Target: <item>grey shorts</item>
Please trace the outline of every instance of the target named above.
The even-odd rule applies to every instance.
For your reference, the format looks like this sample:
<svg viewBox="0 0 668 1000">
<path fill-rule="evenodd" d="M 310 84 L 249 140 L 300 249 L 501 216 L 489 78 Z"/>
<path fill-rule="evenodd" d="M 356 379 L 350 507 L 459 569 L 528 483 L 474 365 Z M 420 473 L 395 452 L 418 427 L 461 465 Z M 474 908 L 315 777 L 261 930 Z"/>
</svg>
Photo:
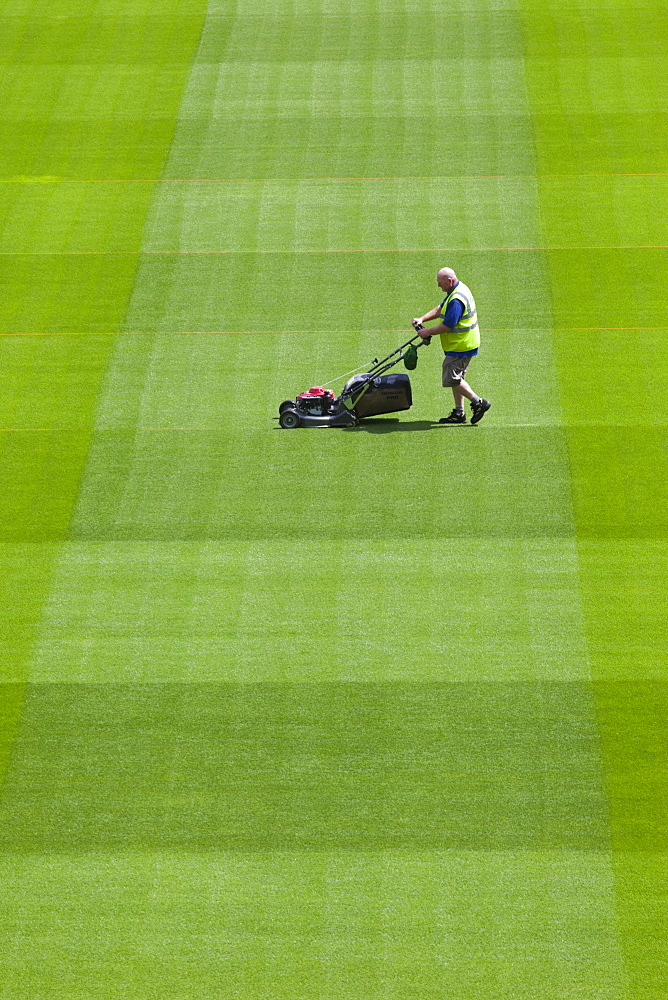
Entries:
<svg viewBox="0 0 668 1000">
<path fill-rule="evenodd" d="M 443 387 L 456 387 L 463 379 L 472 357 L 458 357 L 450 355 L 444 355 L 442 371 L 442 383 Z"/>
</svg>

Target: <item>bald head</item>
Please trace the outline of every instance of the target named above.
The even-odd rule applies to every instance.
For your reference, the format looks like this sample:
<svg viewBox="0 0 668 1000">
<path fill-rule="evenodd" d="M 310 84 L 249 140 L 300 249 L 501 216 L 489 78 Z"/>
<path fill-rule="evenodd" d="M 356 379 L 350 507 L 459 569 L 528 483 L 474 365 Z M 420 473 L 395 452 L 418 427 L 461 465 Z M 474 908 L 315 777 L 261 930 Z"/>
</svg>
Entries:
<svg viewBox="0 0 668 1000">
<path fill-rule="evenodd" d="M 457 283 L 458 279 L 454 270 L 449 267 L 443 267 L 437 273 L 437 283 L 440 288 L 445 291 L 451 291 Z"/>
</svg>

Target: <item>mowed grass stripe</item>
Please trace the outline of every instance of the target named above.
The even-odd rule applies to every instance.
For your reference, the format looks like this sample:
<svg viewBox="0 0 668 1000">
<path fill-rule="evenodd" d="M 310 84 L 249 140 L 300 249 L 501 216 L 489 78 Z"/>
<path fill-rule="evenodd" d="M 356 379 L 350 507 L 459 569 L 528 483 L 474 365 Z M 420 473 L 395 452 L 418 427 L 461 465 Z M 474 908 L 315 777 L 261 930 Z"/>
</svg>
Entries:
<svg viewBox="0 0 668 1000">
<path fill-rule="evenodd" d="M 145 101 L 136 105 L 134 123 L 128 122 L 121 110 L 131 98 L 123 71 L 106 72 L 104 46 L 88 68 L 88 94 L 95 92 L 97 101 L 84 107 L 76 104 L 76 49 L 62 48 L 58 65 L 46 69 L 38 86 L 21 87 L 29 75 L 30 54 L 53 43 L 54 33 L 69 29 L 69 16 L 76 8 L 82 15 L 81 30 L 96 36 L 96 9 L 63 1 L 56 19 L 42 20 L 40 9 L 13 10 L 9 20 L 4 9 L 0 29 L 10 29 L 29 42 L 14 52 L 3 86 L 2 171 L 14 175 L 25 173 L 52 174 L 54 149 L 75 176 L 77 153 L 88 159 L 82 175 L 90 176 L 93 158 L 103 174 L 118 174 L 118 148 L 124 149 L 130 166 L 138 154 L 152 176 L 160 171 L 171 139 L 180 92 L 154 89 L 162 74 L 160 56 L 138 68 L 133 81 L 141 80 Z M 54 355 L 28 352 L 17 369 L 11 345 L 3 337 L 0 359 L 3 369 L 14 373 L 5 386 L 4 402 L 11 407 L 17 399 L 26 411 L 46 404 L 55 420 L 69 421 L 74 410 L 81 430 L 65 444 L 48 435 L 37 448 L 17 448 L 5 434 L 0 454 L 4 484 L 3 517 L 25 523 L 24 537 L 38 543 L 43 536 L 30 533 L 36 510 L 52 541 L 66 537 L 88 447 L 97 394 L 111 346 L 110 338 L 87 338 L 86 347 L 72 352 L 63 340 L 57 363 L 69 369 L 68 393 L 61 395 L 48 364 Z M 77 266 L 76 275 L 53 259 L 22 263 L 3 272 L 0 324 L 5 331 L 15 323 L 45 332 L 60 324 L 90 327 L 97 322 L 107 330 L 117 330 L 122 322 L 135 277 L 136 259 Z M 3 549 L 3 631 L 7 639 L 0 676 L 24 677 L 25 662 L 47 588 L 55 549 L 53 544 L 34 544 L 28 549 Z M 139 240 L 153 188 L 147 185 L 133 202 L 131 212 L 121 212 L 118 200 L 111 199 L 101 227 L 108 232 L 120 227 L 128 240 Z M 25 187 L 10 190 L 1 231 L 18 211 L 26 223 L 26 240 L 40 228 L 40 205 L 25 203 Z M 201 25 L 191 4 L 192 19 L 181 23 L 180 60 L 171 63 L 172 82 L 184 78 Z M 143 40 L 154 39 L 158 54 L 174 33 L 174 23 L 169 15 L 162 21 L 141 18 Z M 144 127 L 157 106 L 164 114 L 160 127 L 149 136 Z M 106 22 L 122 36 L 125 12 L 120 10 Z M 120 114 L 123 119 L 124 142 L 120 148 L 111 133 Z M 71 109 L 68 128 L 59 119 L 59 108 Z M 19 106 L 25 114 L 17 129 L 12 116 Z M 63 215 L 53 224 L 66 229 L 73 220 Z"/>
<path fill-rule="evenodd" d="M 570 457 L 585 626 L 590 653 L 610 809 L 617 913 L 628 981 L 623 997 L 663 998 L 668 990 L 664 943 L 668 924 L 665 890 L 665 834 L 668 829 L 665 800 L 668 765 L 664 735 L 668 718 L 666 618 L 668 585 L 666 497 L 658 494 L 667 480 L 668 437 L 663 422 L 664 409 L 650 405 L 668 394 L 668 373 L 656 341 L 645 332 L 618 335 L 613 345 L 599 337 L 561 331 L 554 339 Z M 542 227 L 547 245 L 590 231 L 590 208 L 577 186 L 564 181 L 560 194 L 543 177 L 557 168 L 573 174 L 592 169 L 604 171 L 666 169 L 666 119 L 662 91 L 665 68 L 644 47 L 650 25 L 656 25 L 665 41 L 665 15 L 660 4 L 589 6 L 569 10 L 549 0 L 540 6 L 522 3 L 527 53 L 527 79 L 535 123 Z M 570 325 L 575 293 L 584 325 L 617 323 L 621 311 L 640 322 L 657 323 L 668 305 L 660 260 L 618 258 L 615 270 L 597 266 L 576 253 L 572 259 L 547 256 L 556 326 Z M 667 198 L 640 191 L 638 200 L 604 186 L 596 218 L 614 243 L 624 233 L 629 215 L 650 220 L 665 216 Z M 618 372 L 624 358 L 643 358 L 640 366 L 651 390 L 637 399 L 626 392 L 626 410 L 644 414 L 632 434 L 620 434 L 609 399 L 629 382 Z M 594 436 L 583 427 L 592 412 L 608 423 Z M 633 49 L 644 57 L 627 62 L 624 54 Z M 626 524 L 626 532 L 616 532 L 614 525 Z"/>
<path fill-rule="evenodd" d="M 273 330 L 228 330 L 188 331 L 182 330 L 158 331 L 154 330 L 134 331 L 99 331 L 95 333 L 87 331 L 59 331 L 48 333 L 37 331 L 0 333 L 3 337 L 56 337 L 131 336 L 209 336 L 213 335 L 220 336 L 241 337 L 249 334 L 260 336 L 276 335 L 277 331 Z M 515 333 L 519 332 L 530 333 L 563 332 L 658 332 L 668 330 L 668 327 L 661 326 L 647 327 L 609 327 L 598 326 L 594 327 L 560 327 L 556 328 L 538 327 L 529 328 L 511 327 L 498 328 L 494 327 L 486 327 L 486 333 Z M 353 335 L 358 335 L 362 333 L 378 335 L 399 335 L 403 330 L 354 330 L 328 329 L 326 330 L 297 330 L 292 332 L 297 335 L 327 335 L 347 333 Z"/>
<path fill-rule="evenodd" d="M 434 248 L 433 252 L 455 253 L 457 247 L 535 249 L 543 244 L 534 213 L 538 190 L 535 178 L 500 178 L 471 180 L 295 181 L 238 182 L 233 185 L 188 185 L 163 189 L 149 218 L 141 247 L 122 221 L 126 215 L 132 218 L 141 203 L 141 192 L 117 188 L 26 187 L 22 197 L 0 191 L 0 253 L 118 251 L 168 252 L 217 251 L 344 251 L 377 250 L 381 252 Z M 566 233 L 568 246 L 661 247 L 668 243 L 668 228 L 662 213 L 647 213 L 647 203 L 666 201 L 668 194 L 665 179 L 626 179 L 605 180 L 582 179 L 576 189 L 587 219 L 587 230 L 575 227 Z M 557 211 L 568 182 L 560 178 L 541 182 L 541 197 Z M 618 239 L 611 240 L 610 210 L 617 214 Z M 110 230 L 107 219 L 116 212 L 121 221 Z"/>
<path fill-rule="evenodd" d="M 64 851 L 126 848 L 259 851 L 427 849 L 484 850 L 542 849 L 609 850 L 609 837 L 605 794 L 599 769 L 598 740 L 588 683 L 424 683 L 283 684 L 115 683 L 30 685 L 25 712 L 26 724 L 9 777 L 0 826 L 0 850 Z"/>
<path fill-rule="evenodd" d="M 171 250 L 167 249 L 115 250 L 77 250 L 69 251 L 51 250 L 29 251 L 0 251 L 0 256 L 63 255 L 68 256 L 109 255 L 164 255 L 171 254 L 183 256 L 196 255 L 255 254 L 295 254 L 398 253 L 455 253 L 464 251 L 477 253 L 492 252 L 560 252 L 570 250 L 661 250 L 668 249 L 668 244 L 626 245 L 609 244 L 586 246 L 575 244 L 549 247 L 531 246 L 485 247 L 458 246 L 427 248 L 329 248 L 305 249 L 301 248 L 279 249 L 245 249 Z"/>
<path fill-rule="evenodd" d="M 519 538 L 570 537 L 572 524 L 562 427 L 490 428 L 484 433 L 473 430 L 456 435 L 426 430 L 432 425 L 416 419 L 379 425 L 369 423 L 353 434 L 284 434 L 268 421 L 266 428 L 239 433 L 239 414 L 229 410 L 223 429 L 211 432 L 150 432 L 131 427 L 97 431 L 69 537 L 88 542 L 135 540 L 167 541 L 219 539 L 335 538 L 340 534 L 366 544 L 385 535 L 388 522 L 401 524 L 404 538 L 452 537 L 452 505 L 462 490 L 470 497 L 466 508 L 458 513 L 456 533 L 462 537 Z M 510 469 L 519 464 L 527 468 L 527 486 L 510 504 L 506 488 L 490 496 L 476 492 L 480 478 L 505 480 Z M 321 491 L 316 505 L 299 484 L 321 473 L 323 464 L 338 475 L 340 484 Z M 397 474 L 397 489 L 387 489 L 387 464 L 410 471 L 410 475 Z M 424 496 L 435 497 L 428 520 L 419 516 Z M 365 490 L 354 488 L 356 469 L 363 467 Z M 9 522 L 3 529 L 21 541 L 22 531 Z M 372 585 L 380 598 L 381 579 Z M 629 512 L 619 530 L 634 519 Z M 35 435 L 35 447 L 46 436 Z M 373 459 L 381 451 L 383 465 Z"/>
<path fill-rule="evenodd" d="M 616 997 L 625 972 L 609 943 L 615 941 L 614 894 L 605 853 L 576 851 L 390 851 L 358 853 L 351 851 L 219 852 L 150 852 L 125 850 L 71 854 L 27 853 L 0 858 L 0 875 L 7 890 L 0 901 L 0 928 L 30 927 L 38 904 L 42 920 L 59 928 L 62 951 L 69 959 L 60 966 L 59 985 L 71 998 L 90 995 L 91 983 L 102 1000 L 145 995 L 145 984 L 159 981 L 161 997 L 257 997 L 270 977 L 273 996 L 296 1000 L 315 994 L 324 1000 L 412 997 L 439 1000 L 445 995 L 464 1000 L 478 1000 L 492 981 L 495 1000 L 532 1000 L 536 997 Z M 48 995 L 53 967 L 45 962 L 11 962 L 6 969 L 6 991 Z M 23 891 L 26 884 L 33 885 L 36 899 Z M 167 941 L 170 958 L 161 963 Z"/>
<path fill-rule="evenodd" d="M 454 537 L 412 539 L 399 551 L 391 539 L 364 546 L 366 576 L 381 576 L 388 563 L 393 571 L 383 577 L 382 595 L 372 587 L 357 587 L 354 601 L 342 600 L 339 588 L 331 586 L 332 577 L 345 576 L 358 559 L 360 544 L 356 539 L 287 538 L 244 540 L 235 537 L 219 542 L 68 542 L 59 555 L 51 598 L 46 606 L 30 664 L 34 683 L 58 682 L 64 658 L 71 683 L 257 682 L 313 683 L 313 635 L 319 636 L 318 682 L 450 682 L 588 680 L 589 669 L 577 588 L 577 560 L 574 544 L 569 538 L 527 539 L 468 538 L 460 550 Z M 433 609 L 446 589 L 451 617 L 468 623 L 485 617 L 485 630 L 466 629 L 455 648 Z M 420 602 L 405 602 L 405 591 L 420 590 Z M 303 564 L 309 564 L 310 588 L 303 587 Z M 104 621 L 104 641 L 90 642 Z M 462 574 L 471 582 L 465 589 L 457 586 Z M 270 640 L 272 658 L 264 652 Z"/>
<path fill-rule="evenodd" d="M 139 183 L 162 184 L 235 184 L 258 183 L 326 181 L 339 183 L 367 181 L 456 180 L 493 180 L 523 178 L 528 179 L 535 179 L 534 173 L 518 174 L 462 174 L 452 173 L 435 175 L 381 175 L 376 177 L 365 175 L 356 176 L 272 177 L 199 177 L 179 178 L 169 177 L 147 178 L 91 178 L 85 179 L 49 177 L 28 177 L 0 178 L 0 184 L 63 184 L 127 184 Z M 604 172 L 543 174 L 542 178 L 615 178 L 666 177 L 668 172 L 662 171 L 651 172 Z"/>
</svg>

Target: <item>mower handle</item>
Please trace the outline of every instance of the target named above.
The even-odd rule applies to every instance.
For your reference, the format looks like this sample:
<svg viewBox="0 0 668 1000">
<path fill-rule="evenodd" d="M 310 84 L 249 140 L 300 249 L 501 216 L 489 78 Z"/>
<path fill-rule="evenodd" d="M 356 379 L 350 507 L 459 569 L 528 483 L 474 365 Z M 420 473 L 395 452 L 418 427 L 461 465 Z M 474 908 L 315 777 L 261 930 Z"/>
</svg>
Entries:
<svg viewBox="0 0 668 1000">
<path fill-rule="evenodd" d="M 425 329 L 424 325 L 413 321 L 412 326 L 417 333 Z M 431 341 L 431 336 L 421 338 L 422 342 L 426 345 L 430 345 Z"/>
</svg>

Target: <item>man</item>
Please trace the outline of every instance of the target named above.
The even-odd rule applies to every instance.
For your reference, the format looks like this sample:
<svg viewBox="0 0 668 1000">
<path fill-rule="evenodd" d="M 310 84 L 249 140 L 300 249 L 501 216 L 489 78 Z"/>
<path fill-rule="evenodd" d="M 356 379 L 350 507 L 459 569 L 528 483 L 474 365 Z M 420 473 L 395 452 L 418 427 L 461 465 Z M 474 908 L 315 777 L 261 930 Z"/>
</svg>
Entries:
<svg viewBox="0 0 668 1000">
<path fill-rule="evenodd" d="M 479 397 L 463 379 L 472 357 L 477 356 L 480 343 L 480 335 L 474 298 L 469 288 L 460 281 L 452 268 L 446 267 L 437 272 L 437 284 L 445 294 L 443 301 L 424 316 L 413 320 L 413 325 L 422 325 L 438 318 L 442 320 L 437 326 L 418 331 L 424 340 L 439 333 L 444 352 L 442 386 L 452 388 L 454 399 L 454 408 L 448 416 L 440 419 L 439 424 L 465 424 L 464 398 L 468 398 L 471 403 L 471 424 L 477 423 L 491 406 L 490 401 Z"/>
</svg>

